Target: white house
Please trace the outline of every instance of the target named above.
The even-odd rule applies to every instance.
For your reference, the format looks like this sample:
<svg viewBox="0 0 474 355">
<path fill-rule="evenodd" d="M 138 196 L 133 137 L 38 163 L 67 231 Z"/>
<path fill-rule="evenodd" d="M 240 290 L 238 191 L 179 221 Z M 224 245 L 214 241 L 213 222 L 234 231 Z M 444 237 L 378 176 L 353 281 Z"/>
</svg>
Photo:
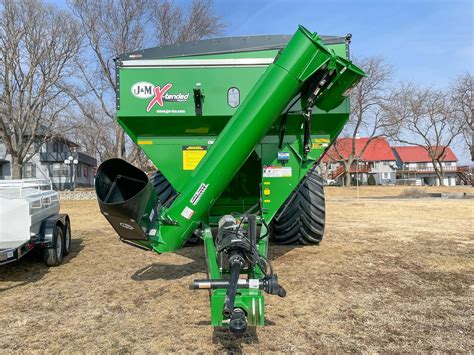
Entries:
<svg viewBox="0 0 474 355">
<path fill-rule="evenodd" d="M 437 186 L 441 184 L 436 174 L 432 161 L 426 149 L 420 146 L 398 146 L 393 148 L 394 152 L 397 157 L 397 164 L 399 168 L 399 173 L 398 180 L 413 181 L 415 185 L 421 186 L 424 185 Z M 457 158 L 451 149 L 447 147 L 441 163 L 444 171 L 444 185 L 449 186 L 455 186 L 458 174 Z M 438 147 L 434 149 L 444 149 L 444 147 Z"/>
<path fill-rule="evenodd" d="M 23 178 L 42 178 L 51 179 L 55 190 L 70 189 L 72 186 L 77 187 L 90 187 L 94 186 L 94 171 L 97 164 L 97 160 L 89 155 L 78 151 L 79 146 L 73 142 L 61 137 L 54 137 L 43 143 L 39 150 L 28 162 L 24 163 L 22 171 Z M 12 178 L 11 167 L 11 156 L 4 143 L 0 140 L 0 180 Z M 77 162 L 77 164 L 65 164 L 65 160 L 72 156 L 72 163 Z M 32 153 L 39 147 L 32 147 Z M 40 144 L 35 142 L 34 144 Z"/>
</svg>

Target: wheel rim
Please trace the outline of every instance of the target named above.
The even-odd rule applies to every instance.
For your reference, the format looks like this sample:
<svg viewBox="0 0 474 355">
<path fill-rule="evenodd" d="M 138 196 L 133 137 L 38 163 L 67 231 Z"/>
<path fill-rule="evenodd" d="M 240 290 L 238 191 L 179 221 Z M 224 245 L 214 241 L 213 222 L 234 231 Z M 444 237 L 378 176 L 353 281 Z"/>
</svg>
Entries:
<svg viewBox="0 0 474 355">
<path fill-rule="evenodd" d="M 61 256 L 62 252 L 62 239 L 60 234 L 58 232 L 58 235 L 56 241 L 56 253 L 58 260 Z"/>
</svg>

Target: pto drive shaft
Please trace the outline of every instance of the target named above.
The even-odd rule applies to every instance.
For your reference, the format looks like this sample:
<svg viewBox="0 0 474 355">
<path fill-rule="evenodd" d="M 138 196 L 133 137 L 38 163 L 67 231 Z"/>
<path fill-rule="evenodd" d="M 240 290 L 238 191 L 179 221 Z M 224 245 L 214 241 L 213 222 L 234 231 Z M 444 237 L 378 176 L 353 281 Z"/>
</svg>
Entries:
<svg viewBox="0 0 474 355">
<path fill-rule="evenodd" d="M 254 279 L 239 279 L 237 284 L 238 288 L 247 289 L 251 288 L 254 289 L 261 289 L 270 294 L 275 294 L 281 297 L 285 297 L 286 293 L 285 289 L 280 285 L 278 283 L 278 279 L 276 275 L 274 275 L 270 278 Z M 213 280 L 209 279 L 201 279 L 197 280 L 194 280 L 192 286 L 191 284 L 190 289 L 196 290 L 215 289 L 225 289 L 229 287 L 230 281 L 229 279 L 217 279 Z"/>
</svg>

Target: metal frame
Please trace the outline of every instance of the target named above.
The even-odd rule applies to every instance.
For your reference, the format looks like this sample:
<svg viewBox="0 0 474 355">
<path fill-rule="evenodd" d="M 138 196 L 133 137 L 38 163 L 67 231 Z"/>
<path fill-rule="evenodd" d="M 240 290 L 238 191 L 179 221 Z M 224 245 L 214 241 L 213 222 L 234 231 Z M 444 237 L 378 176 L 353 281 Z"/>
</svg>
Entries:
<svg viewBox="0 0 474 355">
<path fill-rule="evenodd" d="M 47 186 L 48 190 L 53 190 L 52 185 L 52 181 L 49 179 L 13 179 L 11 180 L 0 180 L 0 191 L 6 189 L 10 190 L 13 189 L 18 188 L 19 194 L 18 198 L 23 198 L 23 190 L 27 188 L 34 188 L 40 191 L 45 191 L 40 189 Z"/>
<path fill-rule="evenodd" d="M 242 308 L 246 314 L 248 326 L 263 326 L 265 321 L 264 314 L 264 307 L 265 301 L 262 289 L 238 288 L 235 300 L 235 308 Z M 204 242 L 205 253 L 207 262 L 207 270 L 208 278 L 212 280 L 218 280 L 227 277 L 218 266 L 217 253 L 214 242 L 211 228 L 207 226 L 204 230 L 202 238 Z M 213 290 L 209 290 L 210 295 L 211 317 L 211 326 L 226 326 L 228 321 L 224 319 L 222 311 L 226 295 L 226 289 L 217 289 Z M 264 237 L 259 244 L 259 254 L 265 256 L 267 251 L 268 237 Z M 262 276 L 261 272 L 256 268 L 249 271 L 248 278 L 253 279 L 257 279 Z M 261 235 L 266 234 L 266 228 L 262 226 L 261 231 Z"/>
</svg>

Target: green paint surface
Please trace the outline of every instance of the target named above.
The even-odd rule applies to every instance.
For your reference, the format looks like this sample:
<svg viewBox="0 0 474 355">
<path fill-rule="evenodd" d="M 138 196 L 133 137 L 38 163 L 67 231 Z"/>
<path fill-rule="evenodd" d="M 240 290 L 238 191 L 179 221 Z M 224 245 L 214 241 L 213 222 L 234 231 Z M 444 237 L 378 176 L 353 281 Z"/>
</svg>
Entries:
<svg viewBox="0 0 474 355">
<path fill-rule="evenodd" d="M 262 217 L 268 224 L 279 209 L 339 133 L 349 117 L 348 91 L 365 74 L 346 60 L 347 48 L 345 43 L 325 46 L 318 36 L 300 27 L 282 51 L 269 50 L 215 54 L 173 58 L 169 60 L 246 59 L 274 58 L 271 65 L 257 65 L 214 67 L 198 62 L 186 67 L 119 67 L 119 94 L 117 118 L 119 123 L 169 181 L 179 194 L 170 206 L 163 206 L 159 212 L 160 218 L 156 224 L 156 235 L 141 243 L 159 253 L 174 251 L 182 247 L 187 239 L 198 227 L 216 223 L 222 215 L 234 212 L 243 213 L 256 205 L 260 207 Z M 311 128 L 312 149 L 306 158 L 303 157 L 303 127 L 302 104 L 306 103 L 307 95 L 302 95 L 288 114 L 281 149 L 279 139 L 282 114 L 299 94 L 306 91 L 315 78 L 328 72 L 331 86 L 326 86 L 314 104 Z M 235 305 L 246 312 L 249 325 L 264 325 L 264 298 L 261 290 L 239 289 Z M 203 235 L 210 278 L 217 279 L 225 277 L 219 267 L 211 229 L 206 227 Z M 215 326 L 226 325 L 221 312 L 226 290 L 212 290 L 211 295 L 211 323 Z M 200 90 L 202 102 L 202 114 L 196 114 L 193 90 Z M 239 91 L 238 105 L 233 108 L 228 99 L 231 87 Z M 260 255 L 267 255 L 268 238 L 263 238 L 258 245 Z M 192 161 L 197 155 L 189 152 L 194 146 L 206 152 L 200 161 Z M 257 279 L 263 275 L 257 268 L 246 272 Z M 289 161 L 278 161 L 278 152 L 288 154 Z M 261 235 L 266 234 L 266 228 L 261 225 Z"/>
</svg>

